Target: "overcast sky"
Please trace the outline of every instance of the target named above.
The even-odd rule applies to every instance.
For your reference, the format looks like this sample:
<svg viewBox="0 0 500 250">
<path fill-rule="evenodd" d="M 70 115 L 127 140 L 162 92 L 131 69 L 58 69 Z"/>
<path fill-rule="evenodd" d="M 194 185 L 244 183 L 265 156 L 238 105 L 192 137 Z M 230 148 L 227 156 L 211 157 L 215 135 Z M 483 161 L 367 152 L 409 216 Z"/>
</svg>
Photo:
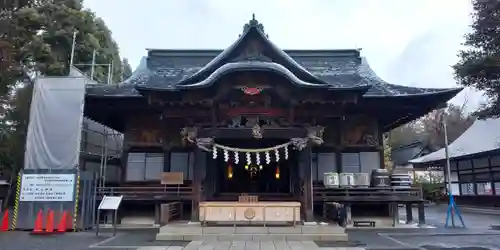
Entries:
<svg viewBox="0 0 500 250">
<path fill-rule="evenodd" d="M 471 6 L 469 0 L 273 0 L 98 0 L 85 0 L 85 5 L 105 20 L 120 48 L 122 56 L 129 59 L 132 67 L 136 67 L 147 48 L 178 49 L 223 49 L 232 43 L 242 31 L 242 27 L 255 12 L 256 19 L 262 23 L 271 40 L 283 49 L 333 49 L 362 48 L 362 56 L 366 57 L 377 74 L 385 80 L 394 84 L 423 87 L 456 87 L 450 66 L 457 61 L 456 55 L 463 41 L 463 35 L 469 30 Z M 468 90 L 452 101 L 461 104 L 467 95 L 469 105 L 475 107 L 483 99 L 478 93 Z"/>
</svg>

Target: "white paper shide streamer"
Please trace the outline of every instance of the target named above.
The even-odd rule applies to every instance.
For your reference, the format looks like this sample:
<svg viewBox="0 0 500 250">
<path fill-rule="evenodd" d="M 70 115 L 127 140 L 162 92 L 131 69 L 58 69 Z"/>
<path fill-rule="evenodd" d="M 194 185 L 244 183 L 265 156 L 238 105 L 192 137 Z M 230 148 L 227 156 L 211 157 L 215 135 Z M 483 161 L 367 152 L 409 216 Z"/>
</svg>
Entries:
<svg viewBox="0 0 500 250">
<path fill-rule="evenodd" d="M 289 156 L 288 147 L 287 145 L 285 148 L 284 146 L 284 156 L 286 160 L 287 160 Z"/>
<path fill-rule="evenodd" d="M 258 153 L 256 153 L 256 164 L 259 165 L 260 165 L 260 154 Z"/>
<path fill-rule="evenodd" d="M 216 159 L 217 157 L 217 148 L 214 146 L 212 147 L 213 159 Z"/>
<path fill-rule="evenodd" d="M 276 162 L 279 162 L 280 158 L 278 149 L 275 149 L 275 156 L 276 160 L 275 158 Z"/>
<path fill-rule="evenodd" d="M 247 165 L 251 165 L 251 156 L 249 152 L 248 153 L 247 151 L 246 156 Z"/>
<path fill-rule="evenodd" d="M 239 153 L 238 152 L 234 152 L 234 160 L 235 164 L 238 164 L 239 162 Z"/>
<path fill-rule="evenodd" d="M 224 149 L 223 151 L 224 155 L 224 161 L 227 162 L 229 161 L 229 152 L 228 151 Z"/>
<path fill-rule="evenodd" d="M 267 151 L 266 150 L 265 155 L 266 164 L 270 164 L 271 161 L 269 152 Z"/>
</svg>

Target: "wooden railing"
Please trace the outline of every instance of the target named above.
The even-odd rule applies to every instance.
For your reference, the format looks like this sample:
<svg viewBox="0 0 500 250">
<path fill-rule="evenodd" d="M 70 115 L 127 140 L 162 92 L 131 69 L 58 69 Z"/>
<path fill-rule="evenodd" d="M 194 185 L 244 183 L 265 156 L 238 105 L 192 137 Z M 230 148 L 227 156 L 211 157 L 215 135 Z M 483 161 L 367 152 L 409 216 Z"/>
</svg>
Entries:
<svg viewBox="0 0 500 250">
<path fill-rule="evenodd" d="M 349 202 L 378 202 L 376 201 L 385 202 L 401 202 L 422 201 L 422 194 L 421 189 L 417 187 L 405 188 L 386 187 L 382 188 L 376 187 L 343 187 L 329 188 L 322 186 L 313 186 L 313 198 L 315 202 L 326 201 Z"/>
<path fill-rule="evenodd" d="M 97 195 L 100 199 L 105 195 L 119 196 L 123 195 L 125 200 L 187 200 L 191 199 L 192 193 L 192 187 L 188 185 L 183 185 L 179 186 L 175 185 L 163 185 L 161 186 L 135 186 L 113 187 L 101 187 L 97 188 Z"/>
</svg>

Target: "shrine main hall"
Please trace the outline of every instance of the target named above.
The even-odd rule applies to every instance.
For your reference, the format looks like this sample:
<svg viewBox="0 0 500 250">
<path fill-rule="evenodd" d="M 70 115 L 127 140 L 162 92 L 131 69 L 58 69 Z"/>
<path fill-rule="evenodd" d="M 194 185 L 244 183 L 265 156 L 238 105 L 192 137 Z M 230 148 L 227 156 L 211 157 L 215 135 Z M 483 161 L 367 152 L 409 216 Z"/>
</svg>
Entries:
<svg viewBox="0 0 500 250">
<path fill-rule="evenodd" d="M 271 41 L 262 24 L 254 18 L 244 25 L 241 35 L 235 34 L 235 41 L 224 50 L 174 49 L 151 49 L 130 78 L 116 85 L 90 84 L 86 90 L 84 116 L 124 133 L 123 154 L 115 165 L 108 165 L 106 187 L 116 194 L 123 190 L 125 202 L 149 202 L 157 204 L 168 202 L 180 202 L 186 205 L 193 221 L 281 221 L 315 221 L 320 214 L 323 202 L 344 202 L 347 190 L 372 190 L 369 175 L 384 168 L 383 134 L 397 127 L 421 117 L 429 112 L 442 107 L 462 89 L 456 88 L 438 89 L 420 88 L 391 84 L 378 77 L 370 67 L 359 49 L 327 50 L 282 50 Z M 325 183 L 325 176 L 340 176 L 340 184 Z M 231 210 L 251 202 L 256 209 Z M 221 207 L 219 213 L 210 215 L 210 206 Z M 359 200 L 351 199 L 348 204 L 354 206 L 363 200 L 361 195 Z M 371 208 L 382 207 L 387 203 L 382 199 Z M 350 181 L 352 176 L 357 177 L 342 188 L 342 178 Z M 415 196 L 415 202 L 419 202 L 420 197 Z M 356 212 L 353 206 L 353 218 Z"/>
</svg>

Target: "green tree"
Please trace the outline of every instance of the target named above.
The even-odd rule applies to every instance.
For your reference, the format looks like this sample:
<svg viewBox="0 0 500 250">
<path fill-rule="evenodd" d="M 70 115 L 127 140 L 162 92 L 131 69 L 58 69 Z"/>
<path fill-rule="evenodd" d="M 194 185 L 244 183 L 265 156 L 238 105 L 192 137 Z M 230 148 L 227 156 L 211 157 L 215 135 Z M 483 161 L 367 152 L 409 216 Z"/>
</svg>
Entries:
<svg viewBox="0 0 500 250">
<path fill-rule="evenodd" d="M 2 23 L 5 28 L 0 40 L 7 42 L 12 46 L 12 65 L 5 70 L 7 77 L 0 78 L 0 85 L 4 95 L 22 76 L 21 67 L 30 72 L 35 72 L 45 75 L 66 75 L 69 70 L 69 64 L 74 32 L 77 30 L 74 63 L 84 72 L 90 72 L 90 65 L 77 65 L 79 64 L 91 64 L 93 51 L 96 50 L 96 64 L 112 64 L 112 81 L 117 83 L 122 77 L 122 69 L 118 46 L 113 39 L 109 30 L 102 19 L 96 17 L 92 11 L 83 9 L 81 0 L 54 0 L 46 1 L 24 7 L 2 12 Z M 108 72 L 108 66 L 96 66 L 94 74 L 96 79 L 102 82 L 107 82 Z"/>
<path fill-rule="evenodd" d="M 460 61 L 453 67 L 454 69 L 456 78 L 461 85 L 474 87 L 479 90 L 484 91 L 489 98 L 489 103 L 478 110 L 478 115 L 482 117 L 500 116 L 500 31 L 500 1 L 496 0 L 472 0 L 473 9 L 472 18 L 473 16 L 472 31 L 465 36 L 465 43 L 466 49 L 459 52 Z"/>
<path fill-rule="evenodd" d="M 102 19 L 96 17 L 92 11 L 83 9 L 82 4 L 83 0 L 66 0 L 34 1 L 22 0 L 23 7 L 15 5 L 4 5 L 0 10 L 0 41 L 8 45 L 9 55 L 9 60 L 4 62 L 0 76 L 0 105 L 3 109 L 0 115 L 0 174 L 4 178 L 11 179 L 16 176 L 23 163 L 26 134 L 29 118 L 29 111 L 33 84 L 25 83 L 28 76 L 39 75 L 66 75 L 69 71 L 69 64 L 74 31 L 77 31 L 74 64 L 91 64 L 93 51 L 96 50 L 96 64 L 113 64 L 112 71 L 112 81 L 117 82 L 122 78 L 122 64 L 117 44 L 112 38 L 111 33 Z M 95 78 L 105 83 L 108 73 L 108 67 L 95 67 Z M 90 66 L 78 66 L 84 72 L 90 71 Z"/>
</svg>

